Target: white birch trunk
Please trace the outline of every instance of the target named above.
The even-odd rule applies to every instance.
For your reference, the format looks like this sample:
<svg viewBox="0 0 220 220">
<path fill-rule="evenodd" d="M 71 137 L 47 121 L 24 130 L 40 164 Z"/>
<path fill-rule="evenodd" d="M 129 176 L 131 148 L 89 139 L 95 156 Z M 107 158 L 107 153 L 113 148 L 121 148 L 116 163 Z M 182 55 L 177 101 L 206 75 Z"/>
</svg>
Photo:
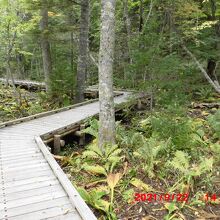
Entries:
<svg viewBox="0 0 220 220">
<path fill-rule="evenodd" d="M 115 117 L 114 106 L 113 83 L 113 64 L 114 54 L 115 32 L 115 0 L 102 0 L 101 25 L 100 49 L 99 54 L 99 100 L 100 104 L 99 125 L 99 147 L 104 151 L 105 144 L 115 144 Z"/>
</svg>

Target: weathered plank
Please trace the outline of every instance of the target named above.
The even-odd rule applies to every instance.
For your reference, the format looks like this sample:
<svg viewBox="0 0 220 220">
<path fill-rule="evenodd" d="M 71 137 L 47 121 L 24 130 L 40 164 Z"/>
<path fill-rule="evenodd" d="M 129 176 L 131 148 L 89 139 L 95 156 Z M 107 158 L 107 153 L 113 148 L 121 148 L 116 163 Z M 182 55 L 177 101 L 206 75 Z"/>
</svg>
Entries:
<svg viewBox="0 0 220 220">
<path fill-rule="evenodd" d="M 5 183 L 13 181 L 17 181 L 31 178 L 40 176 L 49 175 L 53 176 L 53 174 L 50 168 L 41 169 L 43 168 L 39 169 L 37 169 L 33 172 L 34 171 L 24 172 L 20 172 L 9 174 L 8 174 L 4 177 L 4 181 Z"/>
<path fill-rule="evenodd" d="M 12 217 L 10 217 L 10 220 L 27 220 L 29 219 L 34 220 L 45 219 L 53 217 L 60 215 L 62 215 L 64 216 L 69 213 L 73 213 L 73 220 L 78 219 L 79 219 L 78 214 L 74 208 L 73 209 L 72 204 L 65 204 L 67 205 L 59 206 L 42 210 L 25 214 L 24 215 L 20 215 Z"/>
<path fill-rule="evenodd" d="M 61 207 L 64 205 L 69 204 L 69 199 L 65 196 L 63 197 L 57 198 L 57 199 L 42 201 L 40 203 L 28 204 L 24 206 L 21 206 L 7 209 L 7 216 L 9 217 L 13 217 L 26 214 L 27 213 L 32 213 L 41 210 L 45 209 L 45 206 L 48 210 L 50 208 L 57 207 Z M 5 214 L 4 212 L 3 214 Z"/>
<path fill-rule="evenodd" d="M 56 184 L 58 181 L 56 177 L 49 175 L 41 175 L 43 176 L 39 176 L 22 180 L 18 181 L 14 181 L 6 183 L 4 185 L 5 190 L 8 190 L 8 193 L 10 193 L 14 192 L 27 190 L 31 189 L 35 189 L 44 186 L 48 186 L 54 184 Z"/>
<path fill-rule="evenodd" d="M 20 199 L 9 201 L 6 202 L 6 204 L 2 203 L 0 203 L 0 210 L 4 210 L 6 206 L 4 205 L 7 205 L 7 209 L 13 208 L 16 207 L 24 206 L 30 204 L 38 203 L 42 201 L 52 200 L 58 198 L 60 198 L 66 196 L 66 193 L 63 191 L 59 191 L 57 192 L 52 192 L 46 193 L 42 195 L 38 195 L 30 197 L 28 197 Z"/>
</svg>

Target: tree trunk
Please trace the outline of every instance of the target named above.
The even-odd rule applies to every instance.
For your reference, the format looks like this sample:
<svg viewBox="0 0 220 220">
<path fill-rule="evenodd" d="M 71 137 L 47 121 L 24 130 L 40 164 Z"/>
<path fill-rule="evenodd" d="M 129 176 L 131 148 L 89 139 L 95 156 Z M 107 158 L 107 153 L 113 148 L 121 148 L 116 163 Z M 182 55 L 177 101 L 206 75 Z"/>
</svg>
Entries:
<svg viewBox="0 0 220 220">
<path fill-rule="evenodd" d="M 16 53 L 17 68 L 17 72 L 18 78 L 23 79 L 25 79 L 26 75 L 25 74 L 25 69 L 24 64 L 25 66 L 24 62 L 25 64 L 24 58 L 25 60 L 24 55 L 18 53 L 17 55 Z"/>
<path fill-rule="evenodd" d="M 70 37 L 70 57 L 71 71 L 73 74 L 74 70 L 74 43 L 73 32 L 71 32 Z"/>
<path fill-rule="evenodd" d="M 87 69 L 88 55 L 88 45 L 89 25 L 89 0 L 82 0 L 81 3 L 81 12 L 80 29 L 79 48 L 79 52 L 77 68 L 77 85 L 76 98 L 77 102 L 80 102 L 84 101 L 84 95 L 86 76 Z"/>
<path fill-rule="evenodd" d="M 48 29 L 48 4 L 47 0 L 42 0 L 41 16 L 42 16 L 40 24 L 41 36 L 41 46 L 42 50 L 43 66 L 44 73 L 46 86 L 46 90 L 47 92 L 51 91 L 50 84 L 50 80 L 52 72 L 52 63 L 51 56 L 50 45 L 48 37 L 49 32 Z"/>
<path fill-rule="evenodd" d="M 114 55 L 115 33 L 115 0 L 102 0 L 101 25 L 100 47 L 99 56 L 99 100 L 100 104 L 99 125 L 99 146 L 103 152 L 104 150 L 104 146 L 107 144 L 115 144 L 115 117 L 114 106 L 113 83 L 113 59 Z"/>
<path fill-rule="evenodd" d="M 217 76 L 215 75 L 216 65 L 216 61 L 210 58 L 211 59 L 208 59 L 207 69 L 207 73 L 212 80 L 215 81 L 217 80 Z"/>
<path fill-rule="evenodd" d="M 139 18 L 140 16 L 139 25 L 139 32 L 142 32 L 144 22 L 143 21 L 143 10 L 144 12 L 143 5 L 143 0 L 140 0 L 140 11 Z"/>
<path fill-rule="evenodd" d="M 132 63 L 131 52 L 131 44 L 130 46 L 131 38 L 131 23 L 128 12 L 128 0 L 123 0 L 124 14 L 124 20 L 127 33 L 127 40 L 128 54 L 127 58 L 128 58 L 130 64 Z"/>
</svg>

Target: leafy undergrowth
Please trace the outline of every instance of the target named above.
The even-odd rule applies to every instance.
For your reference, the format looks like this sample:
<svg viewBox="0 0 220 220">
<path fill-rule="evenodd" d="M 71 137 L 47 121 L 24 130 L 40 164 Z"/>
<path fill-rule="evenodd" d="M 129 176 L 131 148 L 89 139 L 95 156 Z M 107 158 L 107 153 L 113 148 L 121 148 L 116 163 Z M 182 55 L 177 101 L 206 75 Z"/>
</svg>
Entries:
<svg viewBox="0 0 220 220">
<path fill-rule="evenodd" d="M 104 152 L 100 151 L 97 145 L 98 123 L 96 120 L 92 120 L 89 127 L 84 132 L 94 135 L 94 141 L 84 149 L 74 150 L 72 154 L 64 153 L 61 162 L 63 168 L 79 191 L 84 200 L 92 207 L 96 215 L 101 219 L 198 219 L 216 219 L 220 218 L 220 175 L 220 111 L 216 107 L 204 106 L 195 107 L 195 102 L 189 107 L 185 107 L 171 104 L 164 107 L 157 108 L 153 113 L 146 112 L 132 118 L 129 124 L 117 123 L 117 145 L 106 147 Z M 219 102 L 219 96 L 213 98 L 212 102 Z M 195 101 L 199 103 L 205 100 L 200 98 Z"/>
<path fill-rule="evenodd" d="M 24 117 L 42 112 L 48 111 L 53 109 L 58 108 L 63 106 L 63 102 L 62 104 L 60 103 L 55 99 L 47 96 L 45 92 L 40 92 L 36 93 L 32 92 L 29 92 L 23 89 L 17 88 L 15 93 L 12 87 L 7 87 L 0 84 L 0 123 L 3 122 L 19 118 Z"/>
</svg>

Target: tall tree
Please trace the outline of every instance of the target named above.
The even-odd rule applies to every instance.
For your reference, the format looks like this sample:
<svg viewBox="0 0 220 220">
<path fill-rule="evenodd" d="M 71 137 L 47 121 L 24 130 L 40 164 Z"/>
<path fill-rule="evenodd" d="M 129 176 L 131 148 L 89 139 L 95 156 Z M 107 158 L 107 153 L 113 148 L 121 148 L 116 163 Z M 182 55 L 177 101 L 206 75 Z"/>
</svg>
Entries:
<svg viewBox="0 0 220 220">
<path fill-rule="evenodd" d="M 114 105 L 113 82 L 113 59 L 114 55 L 115 33 L 115 0 L 102 0 L 101 11 L 101 34 L 100 39 L 99 62 L 99 101 L 100 105 L 99 124 L 99 147 L 104 150 L 104 144 L 110 144 L 115 143 L 115 118 Z"/>
<path fill-rule="evenodd" d="M 82 0 L 81 3 L 81 9 L 80 26 L 80 30 L 79 47 L 79 51 L 77 69 L 77 98 L 76 96 L 77 102 L 81 102 L 84 101 L 84 95 L 86 76 L 87 71 L 88 53 L 88 45 L 89 25 L 89 0 Z"/>
<path fill-rule="evenodd" d="M 140 19 L 139 24 L 139 32 L 142 32 L 144 22 L 143 19 L 143 14 L 144 10 L 143 5 L 143 0 L 140 0 L 140 9 L 139 9 L 140 11 L 139 15 Z"/>
<path fill-rule="evenodd" d="M 42 56 L 43 60 L 43 68 L 45 77 L 46 87 L 47 92 L 51 90 L 50 85 L 50 79 L 52 72 L 52 62 L 51 57 L 50 44 L 48 36 L 49 35 L 48 24 L 48 4 L 47 0 L 42 0 L 41 3 L 42 3 L 41 8 L 41 21 L 40 23 L 41 37 Z"/>
<path fill-rule="evenodd" d="M 130 64 L 132 64 L 131 51 L 131 37 L 132 39 L 131 32 L 131 23 L 128 11 L 128 0 L 123 0 L 123 4 L 124 12 L 123 10 L 124 21 L 126 29 L 127 35 L 127 41 L 128 53 L 128 57 L 127 57 L 129 61 Z"/>
</svg>

